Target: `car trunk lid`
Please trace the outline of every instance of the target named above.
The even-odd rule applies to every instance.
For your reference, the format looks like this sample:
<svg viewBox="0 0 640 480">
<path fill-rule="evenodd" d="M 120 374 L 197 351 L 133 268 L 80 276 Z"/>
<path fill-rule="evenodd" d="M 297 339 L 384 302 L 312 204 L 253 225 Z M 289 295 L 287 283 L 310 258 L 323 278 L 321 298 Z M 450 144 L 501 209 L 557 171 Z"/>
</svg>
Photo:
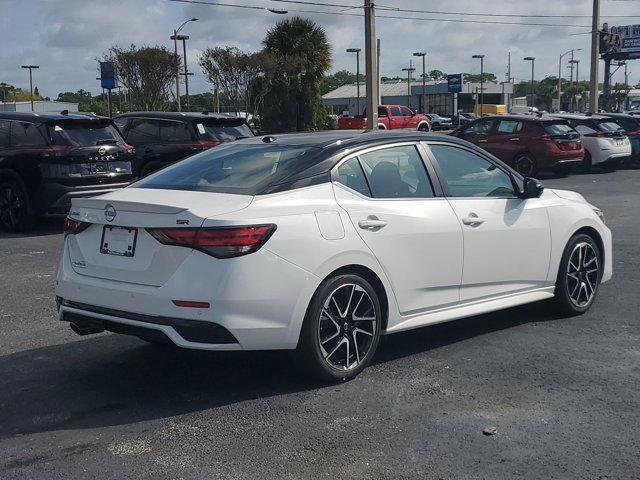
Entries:
<svg viewBox="0 0 640 480">
<path fill-rule="evenodd" d="M 225 214 L 245 208 L 251 203 L 253 196 L 204 192 L 128 188 L 94 198 L 73 199 L 69 217 L 91 225 L 77 234 L 68 236 L 68 248 L 72 267 L 76 273 L 91 277 L 150 286 L 161 286 L 168 280 L 192 251 L 188 248 L 160 244 L 146 229 L 159 228 L 200 227 L 207 217 Z"/>
</svg>

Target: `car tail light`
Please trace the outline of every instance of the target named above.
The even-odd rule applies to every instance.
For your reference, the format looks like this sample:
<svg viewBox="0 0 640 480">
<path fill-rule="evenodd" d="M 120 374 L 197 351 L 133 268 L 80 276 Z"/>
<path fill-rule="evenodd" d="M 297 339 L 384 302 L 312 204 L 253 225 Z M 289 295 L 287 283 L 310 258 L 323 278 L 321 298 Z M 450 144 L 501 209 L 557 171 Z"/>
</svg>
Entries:
<svg viewBox="0 0 640 480">
<path fill-rule="evenodd" d="M 202 148 L 203 150 L 214 147 L 218 146 L 222 142 L 220 142 L 216 140 L 199 140 L 198 143 Z"/>
<path fill-rule="evenodd" d="M 79 234 L 91 225 L 91 224 L 87 222 L 83 222 L 67 217 L 65 220 L 63 228 L 64 238 L 68 235 L 72 235 Z"/>
<path fill-rule="evenodd" d="M 585 137 L 603 137 L 605 136 L 604 132 L 600 131 L 596 131 L 592 133 L 584 134 Z"/>
<path fill-rule="evenodd" d="M 162 244 L 187 247 L 198 250 L 218 258 L 228 258 L 240 256 L 255 252 L 266 242 L 276 229 L 276 224 L 203 228 L 182 228 L 148 229 L 148 232 Z"/>
</svg>

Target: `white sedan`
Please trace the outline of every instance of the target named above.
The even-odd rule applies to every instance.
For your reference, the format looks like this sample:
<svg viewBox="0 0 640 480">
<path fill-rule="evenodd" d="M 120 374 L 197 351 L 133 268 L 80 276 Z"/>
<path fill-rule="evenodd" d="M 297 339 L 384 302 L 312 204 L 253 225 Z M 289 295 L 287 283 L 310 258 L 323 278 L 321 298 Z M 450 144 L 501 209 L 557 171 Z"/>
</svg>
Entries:
<svg viewBox="0 0 640 480">
<path fill-rule="evenodd" d="M 117 192 L 90 199 L 75 199 L 65 225 L 65 241 L 57 278 L 58 315 L 80 335 L 109 331 L 137 336 L 152 342 L 171 342 L 182 347 L 209 350 L 292 349 L 301 367 L 330 382 L 351 379 L 370 363 L 382 335 L 552 298 L 566 314 L 582 314 L 593 304 L 600 283 L 612 278 L 612 240 L 601 211 L 574 192 L 546 189 L 535 179 L 524 178 L 487 153 L 463 140 L 431 134 L 341 131 L 324 133 L 280 135 L 242 140 L 194 155 Z"/>
</svg>

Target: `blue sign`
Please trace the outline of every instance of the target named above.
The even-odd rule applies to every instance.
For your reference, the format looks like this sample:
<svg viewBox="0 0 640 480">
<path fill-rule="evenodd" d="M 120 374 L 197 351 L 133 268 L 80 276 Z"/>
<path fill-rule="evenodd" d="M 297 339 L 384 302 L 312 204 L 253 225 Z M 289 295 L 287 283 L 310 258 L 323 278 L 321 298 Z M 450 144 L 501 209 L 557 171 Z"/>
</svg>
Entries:
<svg viewBox="0 0 640 480">
<path fill-rule="evenodd" d="M 447 76 L 448 92 L 453 93 L 460 93 L 462 89 L 462 74 L 451 74 Z"/>
<path fill-rule="evenodd" d="M 116 88 L 116 76 L 115 67 L 113 63 L 109 62 L 100 62 L 100 72 L 101 88 L 110 90 Z"/>
</svg>

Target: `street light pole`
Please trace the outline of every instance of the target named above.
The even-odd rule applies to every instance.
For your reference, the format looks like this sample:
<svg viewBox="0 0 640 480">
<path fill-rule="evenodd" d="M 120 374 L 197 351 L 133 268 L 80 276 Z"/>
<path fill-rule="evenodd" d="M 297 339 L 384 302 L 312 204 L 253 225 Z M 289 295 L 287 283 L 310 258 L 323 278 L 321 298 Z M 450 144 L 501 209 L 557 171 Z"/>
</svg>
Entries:
<svg viewBox="0 0 640 480">
<path fill-rule="evenodd" d="M 576 68 L 575 82 L 572 95 L 572 106 L 573 104 L 573 98 L 575 98 L 576 102 L 576 109 L 579 110 L 579 105 L 577 97 L 577 93 L 579 85 L 579 65 L 580 61 L 578 60 L 571 60 L 572 65 L 575 64 Z"/>
<path fill-rule="evenodd" d="M 346 50 L 349 53 L 356 53 L 356 76 L 357 98 L 357 115 L 360 115 L 360 87 L 359 78 L 360 74 L 359 67 L 359 54 L 362 50 L 359 48 L 350 48 Z"/>
<path fill-rule="evenodd" d="M 483 104 L 484 81 L 483 76 L 484 78 L 484 71 L 483 66 L 485 55 L 483 54 L 475 54 L 477 55 L 472 55 L 472 58 L 479 59 L 480 59 L 480 91 L 479 95 L 480 107 L 480 115 L 478 116 L 482 116 L 484 103 Z"/>
<path fill-rule="evenodd" d="M 377 78 L 378 73 L 377 60 L 377 55 L 375 27 L 375 10 L 373 0 L 364 0 L 365 39 L 366 88 L 367 100 L 367 128 L 372 130 L 377 128 L 378 118 L 379 92 Z"/>
<path fill-rule="evenodd" d="M 591 60 L 590 83 L 590 111 L 593 113 L 597 113 L 599 104 L 598 98 L 599 94 L 598 82 L 599 52 L 599 35 L 600 13 L 600 0 L 593 0 L 592 28 L 591 49 Z"/>
<path fill-rule="evenodd" d="M 34 69 L 38 69 L 40 67 L 37 65 L 24 65 L 20 67 L 24 69 L 29 69 L 30 88 L 30 92 L 31 110 L 33 113 L 34 109 L 33 88 L 32 74 L 32 70 Z"/>
<path fill-rule="evenodd" d="M 416 70 L 415 69 L 415 68 L 411 66 L 407 68 L 403 68 L 402 71 L 406 71 L 407 73 L 407 106 L 410 107 L 411 86 L 411 73 Z"/>
<path fill-rule="evenodd" d="M 534 88 L 534 73 L 535 57 L 525 57 L 524 60 L 527 61 L 531 61 L 531 88 L 530 86 L 531 107 L 535 107 Z"/>
<path fill-rule="evenodd" d="M 178 57 L 178 48 L 177 43 L 181 36 L 177 35 L 180 31 L 187 23 L 199 20 L 196 18 L 192 18 L 182 23 L 177 29 L 174 29 L 174 34 L 169 38 L 174 40 L 174 52 L 176 67 L 176 91 L 177 111 L 180 112 L 181 110 L 180 87 L 180 67 Z M 185 55 L 186 56 L 186 48 L 183 44 Z M 186 58 L 185 57 L 185 65 L 186 67 Z M 187 77 L 185 75 L 185 80 Z"/>
<path fill-rule="evenodd" d="M 558 110 L 561 110 L 562 82 L 561 84 L 562 78 L 562 58 L 570 53 L 571 53 L 573 60 L 573 55 L 575 51 L 581 51 L 583 48 L 579 48 L 575 49 L 571 49 L 564 53 L 559 56 L 559 63 L 558 68 L 559 66 L 558 85 L 558 96 L 557 94 L 558 101 Z"/>
<path fill-rule="evenodd" d="M 184 65 L 185 87 L 186 103 L 187 111 L 190 111 L 189 93 L 188 78 L 189 73 L 188 71 L 186 53 L 186 41 L 190 37 L 187 35 L 181 35 L 180 38 L 183 43 L 183 59 Z"/>
<path fill-rule="evenodd" d="M 414 52 L 412 56 L 422 57 L 422 84 L 421 107 L 421 114 L 426 112 L 425 104 L 426 94 L 425 89 L 426 91 L 426 64 L 425 60 L 426 56 L 426 52 Z"/>
</svg>

